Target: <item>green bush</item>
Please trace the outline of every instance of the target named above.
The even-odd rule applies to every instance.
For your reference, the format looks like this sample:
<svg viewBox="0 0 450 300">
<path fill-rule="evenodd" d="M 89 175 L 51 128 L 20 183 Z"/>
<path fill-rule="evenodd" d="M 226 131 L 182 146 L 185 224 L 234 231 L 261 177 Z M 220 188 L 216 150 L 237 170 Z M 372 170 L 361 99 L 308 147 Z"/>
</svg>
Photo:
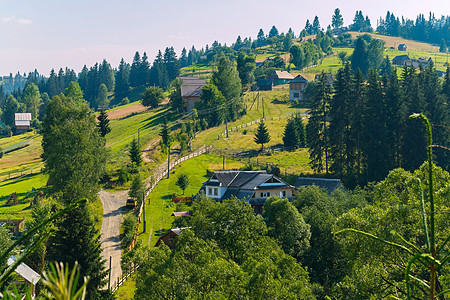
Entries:
<svg viewBox="0 0 450 300">
<path fill-rule="evenodd" d="M 137 222 L 137 218 L 134 214 L 130 213 L 130 214 L 126 215 L 124 219 L 122 224 L 123 228 L 123 235 L 121 243 L 123 248 L 127 248 L 130 245 L 134 238 L 134 233 Z"/>
</svg>

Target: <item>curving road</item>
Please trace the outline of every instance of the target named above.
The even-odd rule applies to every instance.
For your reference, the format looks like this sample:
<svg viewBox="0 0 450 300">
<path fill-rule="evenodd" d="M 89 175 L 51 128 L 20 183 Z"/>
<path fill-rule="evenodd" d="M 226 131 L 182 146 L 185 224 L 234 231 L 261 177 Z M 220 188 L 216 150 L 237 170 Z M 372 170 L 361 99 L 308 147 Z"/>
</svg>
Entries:
<svg viewBox="0 0 450 300">
<path fill-rule="evenodd" d="M 111 271 L 111 287 L 117 280 L 117 279 L 122 273 L 120 262 L 121 260 L 121 250 L 120 229 L 122 220 L 123 208 L 125 207 L 128 191 L 124 191 L 113 193 L 102 190 L 99 193 L 103 208 L 103 221 L 101 231 L 102 250 L 103 250 L 102 254 L 106 263 L 106 269 L 109 269 L 110 256 L 112 258 Z"/>
</svg>

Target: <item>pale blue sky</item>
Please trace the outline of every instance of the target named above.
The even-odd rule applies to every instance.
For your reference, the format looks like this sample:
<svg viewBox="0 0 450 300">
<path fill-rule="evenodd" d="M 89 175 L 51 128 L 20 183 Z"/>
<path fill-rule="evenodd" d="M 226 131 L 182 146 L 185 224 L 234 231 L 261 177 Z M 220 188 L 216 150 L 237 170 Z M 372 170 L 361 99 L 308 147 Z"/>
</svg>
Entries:
<svg viewBox="0 0 450 300">
<path fill-rule="evenodd" d="M 346 25 L 351 23 L 356 10 L 361 10 L 371 18 L 372 26 L 376 26 L 376 20 L 388 10 L 397 15 L 415 19 L 417 14 L 423 13 L 427 16 L 430 11 L 434 12 L 436 17 L 443 15 L 450 15 L 450 0 L 408 1 L 377 0 L 367 1 L 327 1 L 323 0 L 305 1 L 230 0 L 226 1 L 202 0 L 147 1 L 127 0 L 79 0 L 75 1 L 57 0 L 0 0 L 0 76 L 19 71 L 28 73 L 36 68 L 41 74 L 48 75 L 51 68 L 69 67 L 79 72 L 84 64 L 89 66 L 106 58 L 115 68 L 122 57 L 130 63 L 135 51 L 146 52 L 152 61 L 157 51 L 173 45 L 178 55 L 184 45 L 187 49 L 194 45 L 198 49 L 216 40 L 229 45 L 235 41 L 238 35 L 255 37 L 261 27 L 267 34 L 273 24 L 282 32 L 286 32 L 290 26 L 297 35 L 303 29 L 307 18 L 311 20 L 317 15 L 323 28 L 331 22 L 331 17 L 335 8 L 339 6 Z"/>
</svg>

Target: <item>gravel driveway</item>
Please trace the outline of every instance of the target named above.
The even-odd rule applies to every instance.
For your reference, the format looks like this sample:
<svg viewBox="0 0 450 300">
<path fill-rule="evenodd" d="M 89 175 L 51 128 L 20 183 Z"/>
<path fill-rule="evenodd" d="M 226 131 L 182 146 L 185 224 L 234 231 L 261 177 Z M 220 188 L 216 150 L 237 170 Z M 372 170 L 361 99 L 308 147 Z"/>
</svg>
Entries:
<svg viewBox="0 0 450 300">
<path fill-rule="evenodd" d="M 106 262 L 106 268 L 109 269 L 109 264 L 110 256 L 112 257 L 111 278 L 111 285 L 112 287 L 122 273 L 120 264 L 121 258 L 120 229 L 122 220 L 123 208 L 125 207 L 128 191 L 124 191 L 113 193 L 102 190 L 99 193 L 103 208 L 103 221 L 101 230 L 102 252 L 104 258 Z"/>
</svg>

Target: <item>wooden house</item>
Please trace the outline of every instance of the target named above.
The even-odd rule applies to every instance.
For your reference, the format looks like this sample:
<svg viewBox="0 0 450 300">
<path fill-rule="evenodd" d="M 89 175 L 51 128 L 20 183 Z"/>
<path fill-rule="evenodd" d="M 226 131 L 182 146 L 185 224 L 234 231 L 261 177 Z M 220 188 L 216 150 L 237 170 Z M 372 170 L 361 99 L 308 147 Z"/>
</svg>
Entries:
<svg viewBox="0 0 450 300">
<path fill-rule="evenodd" d="M 273 83 L 273 79 L 258 79 L 257 84 L 259 90 L 264 91 L 272 91 L 273 89 L 274 84 Z"/>
<path fill-rule="evenodd" d="M 292 101 L 297 100 L 301 101 L 305 100 L 304 94 L 305 88 L 308 82 L 308 80 L 301 75 L 297 75 L 289 84 L 289 100 Z"/>
<path fill-rule="evenodd" d="M 254 209 L 256 213 L 262 213 L 264 204 L 267 198 L 274 196 L 278 196 L 284 198 L 293 198 L 294 187 L 288 184 L 273 174 L 269 174 L 265 171 L 215 171 L 208 181 L 204 182 L 199 192 L 204 192 L 209 197 L 218 201 L 222 201 L 230 198 L 234 196 L 239 199 L 247 201 Z"/>
<path fill-rule="evenodd" d="M 22 133 L 27 131 L 30 130 L 32 117 L 31 113 L 15 113 L 15 120 L 16 134 Z"/>
<path fill-rule="evenodd" d="M 189 227 L 185 227 L 181 228 L 175 228 L 171 229 L 164 234 L 160 236 L 158 240 L 155 245 L 155 248 L 163 243 L 169 247 L 170 249 L 174 249 L 177 242 L 178 238 L 184 230 L 188 228 Z"/>
<path fill-rule="evenodd" d="M 185 111 L 189 112 L 194 108 L 196 103 L 201 101 L 202 89 L 203 86 L 206 85 L 206 80 L 195 77 L 177 77 L 181 82 L 181 95 L 185 110 Z"/>
<path fill-rule="evenodd" d="M 407 46 L 405 44 L 401 44 L 398 46 L 398 50 L 401 51 L 406 51 L 407 50 Z"/>
</svg>

